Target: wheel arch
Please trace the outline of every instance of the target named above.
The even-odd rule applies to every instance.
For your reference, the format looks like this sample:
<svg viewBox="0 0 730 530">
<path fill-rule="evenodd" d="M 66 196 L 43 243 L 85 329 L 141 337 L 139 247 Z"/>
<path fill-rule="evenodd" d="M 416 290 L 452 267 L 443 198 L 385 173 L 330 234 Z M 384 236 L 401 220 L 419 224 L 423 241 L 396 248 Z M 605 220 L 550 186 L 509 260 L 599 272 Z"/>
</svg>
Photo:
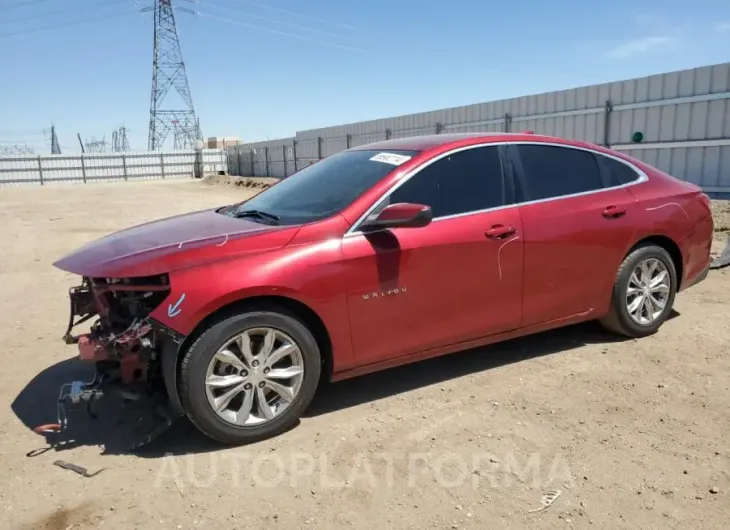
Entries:
<svg viewBox="0 0 730 530">
<path fill-rule="evenodd" d="M 204 317 L 185 338 L 179 345 L 176 352 L 175 365 L 175 378 L 177 382 L 181 360 L 187 350 L 208 327 L 232 315 L 248 311 L 272 310 L 289 315 L 303 322 L 312 333 L 320 350 L 323 365 L 322 370 L 323 377 L 330 378 L 333 368 L 333 350 L 330 334 L 322 318 L 309 305 L 290 297 L 278 295 L 256 295 L 235 300 L 216 309 Z"/>
<path fill-rule="evenodd" d="M 677 278 L 677 293 L 681 288 L 684 271 L 684 265 L 682 253 L 678 244 L 668 236 L 659 234 L 652 234 L 644 237 L 635 243 L 626 253 L 624 259 L 639 246 L 644 246 L 648 244 L 653 244 L 662 248 L 668 252 L 675 267 Z"/>
</svg>

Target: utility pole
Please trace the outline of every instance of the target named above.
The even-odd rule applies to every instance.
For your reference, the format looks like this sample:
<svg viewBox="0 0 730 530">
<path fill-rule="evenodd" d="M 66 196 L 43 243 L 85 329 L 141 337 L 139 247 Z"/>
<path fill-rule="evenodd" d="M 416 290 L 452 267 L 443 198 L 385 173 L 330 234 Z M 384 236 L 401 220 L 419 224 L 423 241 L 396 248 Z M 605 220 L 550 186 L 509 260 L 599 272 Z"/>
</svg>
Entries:
<svg viewBox="0 0 730 530">
<path fill-rule="evenodd" d="M 85 148 L 81 138 L 80 133 L 77 133 L 77 137 L 80 145 L 82 154 L 86 153 L 85 152 Z"/>
<path fill-rule="evenodd" d="M 172 130 L 177 149 L 193 148 L 198 137 L 199 128 L 195 113 L 179 42 L 171 0 L 155 0 L 154 8 L 145 9 L 154 11 L 153 71 L 150 110 L 148 145 L 149 150 L 158 150 L 163 148 L 166 139 Z M 172 88 L 179 96 L 181 103 L 168 109 L 163 107 L 163 101 Z M 180 11 L 195 12 L 182 8 L 175 8 Z"/>
</svg>

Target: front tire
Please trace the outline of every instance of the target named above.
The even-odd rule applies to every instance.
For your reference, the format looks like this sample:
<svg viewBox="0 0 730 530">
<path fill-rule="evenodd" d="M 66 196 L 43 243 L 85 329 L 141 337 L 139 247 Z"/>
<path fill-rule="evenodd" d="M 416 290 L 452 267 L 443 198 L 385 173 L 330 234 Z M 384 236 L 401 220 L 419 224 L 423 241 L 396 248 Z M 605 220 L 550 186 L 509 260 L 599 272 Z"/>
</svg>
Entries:
<svg viewBox="0 0 730 530">
<path fill-rule="evenodd" d="M 319 381 L 321 369 L 321 355 L 315 338 L 304 324 L 288 314 L 270 311 L 256 311 L 230 316 L 210 326 L 186 351 L 180 367 L 180 392 L 182 404 L 187 416 L 198 429 L 210 438 L 226 444 L 238 445 L 250 443 L 274 436 L 292 427 L 312 400 Z"/>
<path fill-rule="evenodd" d="M 654 334 L 667 319 L 672 309 L 677 289 L 677 275 L 673 260 L 665 249 L 653 244 L 645 244 L 637 247 L 629 253 L 619 268 L 612 293 L 610 313 L 599 321 L 608 330 L 633 338 L 638 338 Z"/>
</svg>

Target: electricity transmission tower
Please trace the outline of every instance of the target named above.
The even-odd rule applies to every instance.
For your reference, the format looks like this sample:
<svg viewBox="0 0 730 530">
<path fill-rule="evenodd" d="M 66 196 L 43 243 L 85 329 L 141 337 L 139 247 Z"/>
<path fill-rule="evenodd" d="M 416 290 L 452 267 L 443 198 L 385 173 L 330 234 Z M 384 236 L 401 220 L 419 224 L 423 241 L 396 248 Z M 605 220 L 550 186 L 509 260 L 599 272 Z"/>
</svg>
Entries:
<svg viewBox="0 0 730 530">
<path fill-rule="evenodd" d="M 50 148 L 51 154 L 61 154 L 61 150 L 55 128 L 55 127 L 52 123 L 50 129 L 45 128 L 41 130 L 43 134 L 46 139 L 46 142 L 50 143 Z"/>
<path fill-rule="evenodd" d="M 34 155 L 35 151 L 33 148 L 26 145 L 14 145 L 6 147 L 0 146 L 0 156 L 14 156 L 19 155 L 23 156 Z"/>
<path fill-rule="evenodd" d="M 101 140 L 97 140 L 93 135 L 91 141 L 86 140 L 85 145 L 84 153 L 102 153 L 106 152 L 107 143 L 104 136 Z"/>
<path fill-rule="evenodd" d="M 154 11 L 154 37 L 153 68 L 148 145 L 149 150 L 157 150 L 162 148 L 169 134 L 172 130 L 175 138 L 175 147 L 180 149 L 193 148 L 200 135 L 179 42 L 171 0 L 155 0 Z M 181 103 L 165 109 L 161 104 L 172 88 L 178 94 Z M 186 11 L 182 7 L 177 10 Z"/>
<path fill-rule="evenodd" d="M 127 137 L 126 132 L 126 127 L 122 126 L 117 130 L 113 131 L 112 136 L 112 152 L 125 152 L 129 151 L 129 146 Z"/>
<path fill-rule="evenodd" d="M 184 149 L 195 148 L 195 140 L 200 139 L 202 135 L 199 124 L 199 119 L 197 119 L 194 127 L 192 130 L 179 127 L 174 132 L 174 149 Z M 193 139 L 192 143 L 188 140 L 192 137 Z"/>
<path fill-rule="evenodd" d="M 58 138 L 56 133 L 55 126 L 52 125 L 51 130 L 51 154 L 61 154 L 61 150 L 60 146 L 58 142 Z"/>
</svg>

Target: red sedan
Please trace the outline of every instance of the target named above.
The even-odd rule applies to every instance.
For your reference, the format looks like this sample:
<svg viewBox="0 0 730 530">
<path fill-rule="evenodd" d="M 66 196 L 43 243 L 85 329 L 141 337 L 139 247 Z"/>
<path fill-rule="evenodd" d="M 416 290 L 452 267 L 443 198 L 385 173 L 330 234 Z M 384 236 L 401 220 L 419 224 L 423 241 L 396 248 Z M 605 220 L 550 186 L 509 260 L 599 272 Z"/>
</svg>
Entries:
<svg viewBox="0 0 730 530">
<path fill-rule="evenodd" d="M 637 160 L 598 146 L 538 135 L 477 133 L 435 135 L 385 141 L 347 150 L 304 169 L 245 202 L 157 221 L 109 235 L 56 262 L 55 266 L 83 277 L 82 284 L 71 292 L 73 317 L 97 318 L 89 333 L 65 339 L 79 344 L 81 358 L 96 362 L 103 379 L 163 386 L 173 408 L 213 439 L 238 444 L 271 436 L 291 426 L 309 404 L 322 377 L 335 380 L 592 319 L 600 320 L 607 329 L 633 338 L 653 334 L 668 318 L 676 293 L 706 278 L 713 227 L 708 197 L 697 186 L 672 177 Z"/>
</svg>

